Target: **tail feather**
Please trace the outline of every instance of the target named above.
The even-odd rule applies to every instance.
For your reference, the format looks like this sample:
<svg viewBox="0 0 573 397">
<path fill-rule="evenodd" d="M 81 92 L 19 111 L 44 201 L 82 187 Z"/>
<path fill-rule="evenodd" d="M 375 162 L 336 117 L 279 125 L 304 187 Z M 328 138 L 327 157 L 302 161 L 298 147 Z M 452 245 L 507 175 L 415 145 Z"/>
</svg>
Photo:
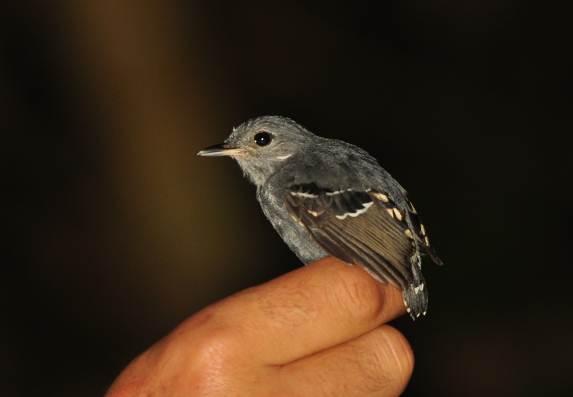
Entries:
<svg viewBox="0 0 573 397">
<path fill-rule="evenodd" d="M 413 280 L 403 291 L 403 297 L 407 312 L 413 320 L 419 319 L 421 317 L 426 315 L 428 304 L 428 290 L 422 274 L 417 265 L 412 265 L 412 269 L 414 276 Z"/>
</svg>

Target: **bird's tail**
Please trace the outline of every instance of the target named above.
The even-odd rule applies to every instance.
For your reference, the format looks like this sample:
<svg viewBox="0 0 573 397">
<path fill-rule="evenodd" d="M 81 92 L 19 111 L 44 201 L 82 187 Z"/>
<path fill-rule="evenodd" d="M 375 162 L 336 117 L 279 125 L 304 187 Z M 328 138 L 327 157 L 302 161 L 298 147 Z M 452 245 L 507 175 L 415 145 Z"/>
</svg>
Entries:
<svg viewBox="0 0 573 397">
<path fill-rule="evenodd" d="M 403 291 L 403 297 L 407 312 L 413 320 L 415 320 L 426 314 L 428 306 L 428 291 L 422 274 L 417 264 L 412 264 L 412 271 L 414 276 L 413 280 Z"/>
</svg>

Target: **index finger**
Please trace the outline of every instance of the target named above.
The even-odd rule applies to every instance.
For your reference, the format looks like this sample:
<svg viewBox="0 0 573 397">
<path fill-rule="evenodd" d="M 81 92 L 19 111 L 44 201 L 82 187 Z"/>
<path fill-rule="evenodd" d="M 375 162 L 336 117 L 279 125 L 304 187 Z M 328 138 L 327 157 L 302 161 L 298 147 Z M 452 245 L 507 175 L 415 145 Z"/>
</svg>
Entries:
<svg viewBox="0 0 573 397">
<path fill-rule="evenodd" d="M 242 292 L 218 304 L 217 310 L 222 310 L 227 320 L 232 321 L 237 331 L 236 335 L 245 345 L 250 346 L 251 357 L 259 358 L 266 364 L 284 364 L 362 335 L 403 313 L 404 309 L 401 292 L 391 285 L 379 283 L 358 266 L 351 266 L 335 258 L 329 257 L 291 272 L 269 282 Z"/>
</svg>

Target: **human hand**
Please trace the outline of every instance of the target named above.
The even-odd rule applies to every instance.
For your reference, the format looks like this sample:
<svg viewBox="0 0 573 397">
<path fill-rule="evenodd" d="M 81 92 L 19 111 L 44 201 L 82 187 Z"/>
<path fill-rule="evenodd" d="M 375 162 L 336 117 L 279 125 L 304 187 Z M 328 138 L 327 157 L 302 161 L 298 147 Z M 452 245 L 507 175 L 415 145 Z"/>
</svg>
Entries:
<svg viewBox="0 0 573 397">
<path fill-rule="evenodd" d="M 347 265 L 333 258 L 327 258 L 296 270 L 257 287 L 250 288 L 209 306 L 186 320 L 173 331 L 133 361 L 120 375 L 107 393 L 107 397 L 166 396 L 172 397 L 183 396 L 205 397 L 312 396 L 397 396 L 403 391 L 413 371 L 413 353 L 406 339 L 396 329 L 384 324 L 404 312 L 401 292 L 392 286 L 379 284 L 360 268 Z"/>
</svg>

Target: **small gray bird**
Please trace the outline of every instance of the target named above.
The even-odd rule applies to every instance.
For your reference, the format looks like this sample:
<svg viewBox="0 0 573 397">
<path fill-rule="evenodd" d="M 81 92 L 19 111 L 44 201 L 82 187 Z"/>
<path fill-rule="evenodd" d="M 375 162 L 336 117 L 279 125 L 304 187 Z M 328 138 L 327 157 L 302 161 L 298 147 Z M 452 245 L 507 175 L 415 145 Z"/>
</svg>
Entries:
<svg viewBox="0 0 573 397">
<path fill-rule="evenodd" d="M 421 255 L 426 254 L 437 264 L 442 264 L 429 242 L 427 232 L 404 188 L 365 151 L 358 147 L 339 140 L 329 139 L 315 135 L 291 119 L 278 116 L 263 116 L 248 121 L 235 128 L 223 144 L 212 146 L 198 152 L 199 156 L 230 156 L 236 160 L 247 178 L 256 185 L 258 200 L 264 213 L 280 236 L 304 264 L 332 255 L 348 263 L 362 266 L 372 277 L 381 282 L 389 282 L 402 290 L 407 313 L 414 319 L 426 314 L 428 303 L 428 290 L 421 271 Z"/>
</svg>

